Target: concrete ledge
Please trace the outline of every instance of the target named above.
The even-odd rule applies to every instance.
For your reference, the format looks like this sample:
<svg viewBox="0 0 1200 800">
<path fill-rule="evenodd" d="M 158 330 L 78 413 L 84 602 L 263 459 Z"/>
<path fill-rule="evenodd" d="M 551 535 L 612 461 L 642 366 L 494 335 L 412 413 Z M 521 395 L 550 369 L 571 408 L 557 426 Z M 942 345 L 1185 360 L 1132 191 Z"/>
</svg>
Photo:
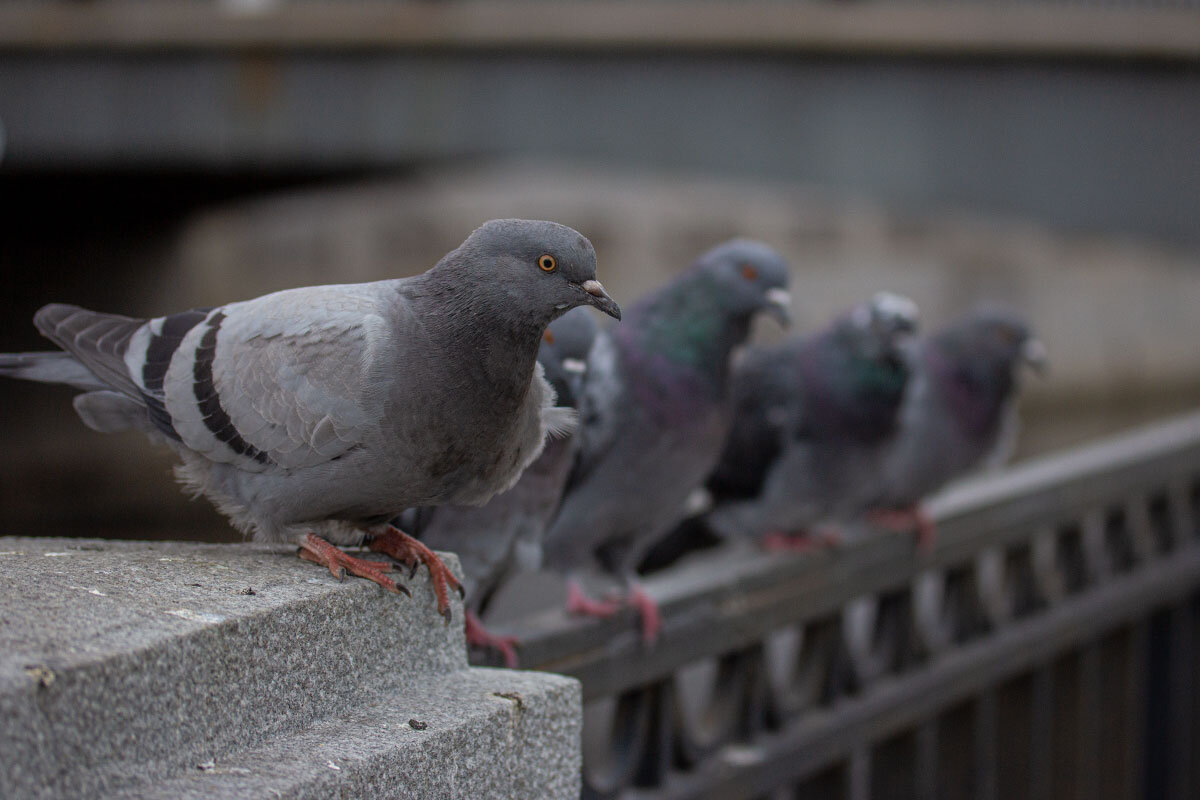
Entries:
<svg viewBox="0 0 1200 800">
<path fill-rule="evenodd" d="M 407 582 L 414 598 L 393 595 L 364 580 L 335 581 L 329 573 L 297 559 L 291 547 L 0 538 L 0 776 L 0 795 L 6 798 L 78 796 L 99 792 L 149 797 L 192 790 L 211 798 L 233 776 L 229 797 L 253 796 L 245 782 L 273 788 L 272 796 L 319 796 L 328 775 L 306 771 L 321 750 L 315 743 L 336 741 L 339 747 L 314 763 L 351 784 L 338 789 L 342 797 L 375 792 L 373 781 L 403 774 L 407 796 L 446 796 L 439 782 L 485 751 L 492 765 L 503 763 L 501 754 L 529 746 L 540 753 L 527 769 L 566 769 L 560 776 L 509 776 L 508 783 L 538 784 L 537 797 L 578 795 L 579 703 L 577 684 L 549 676 L 468 670 L 458 602 L 450 626 L 440 620 L 425 569 Z M 537 726 L 500 724 L 512 704 L 489 693 L 519 691 L 531 713 L 560 721 Z M 196 764 L 227 763 L 234 753 L 257 765 L 250 773 L 205 775 L 195 784 Z M 381 724 L 406 727 L 409 719 L 430 722 L 424 737 L 388 738 L 369 722 L 377 717 Z M 324 765 L 335 756 L 348 760 L 345 775 Z M 482 735 L 490 726 L 508 731 L 503 743 Z M 561 784 L 575 787 L 558 795 L 549 788 Z M 355 712 L 363 707 L 383 709 L 377 714 Z"/>
<path fill-rule="evenodd" d="M 406 693 L 374 696 L 364 691 L 342 717 L 317 723 L 296 734 L 192 768 L 178 777 L 115 794 L 120 800 L 238 798 L 418 797 L 423 798 L 578 798 L 580 790 L 579 719 L 579 683 L 560 676 L 504 670 L 472 669 L 434 678 Z"/>
</svg>

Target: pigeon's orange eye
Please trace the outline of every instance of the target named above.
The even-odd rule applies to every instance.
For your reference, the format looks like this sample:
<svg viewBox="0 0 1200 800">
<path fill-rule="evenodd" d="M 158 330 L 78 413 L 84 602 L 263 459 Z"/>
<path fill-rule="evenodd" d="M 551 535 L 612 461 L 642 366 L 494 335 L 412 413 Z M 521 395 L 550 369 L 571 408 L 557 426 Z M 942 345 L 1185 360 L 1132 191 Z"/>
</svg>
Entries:
<svg viewBox="0 0 1200 800">
<path fill-rule="evenodd" d="M 544 254 L 539 257 L 537 261 L 539 268 L 546 272 L 553 272 L 557 266 L 555 258 L 549 254 Z"/>
<path fill-rule="evenodd" d="M 741 265 L 740 270 L 743 278 L 750 281 L 758 279 L 758 270 L 752 265 L 747 263 Z"/>
<path fill-rule="evenodd" d="M 548 328 L 544 332 L 543 337 L 544 341 L 548 344 L 553 345 L 555 341 L 555 338 L 552 332 Z"/>
</svg>

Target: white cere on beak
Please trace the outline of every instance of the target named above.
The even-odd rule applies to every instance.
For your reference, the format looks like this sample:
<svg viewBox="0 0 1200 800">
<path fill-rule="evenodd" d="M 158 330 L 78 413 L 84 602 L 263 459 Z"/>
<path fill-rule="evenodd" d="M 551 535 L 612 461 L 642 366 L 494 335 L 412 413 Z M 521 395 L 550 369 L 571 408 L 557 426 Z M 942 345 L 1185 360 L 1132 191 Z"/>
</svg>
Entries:
<svg viewBox="0 0 1200 800">
<path fill-rule="evenodd" d="M 881 315 L 902 319 L 915 323 L 920 315 L 916 303 L 909 298 L 898 294 L 884 291 L 876 294 L 872 300 L 872 304 Z"/>
<path fill-rule="evenodd" d="M 1039 339 L 1033 338 L 1028 338 L 1023 344 L 1021 350 L 1021 358 L 1027 363 L 1036 368 L 1042 368 L 1046 363 L 1048 355 L 1045 345 Z"/>
<path fill-rule="evenodd" d="M 572 358 L 564 358 L 561 365 L 563 370 L 569 373 L 576 374 L 583 374 L 587 368 L 587 364 L 585 360 Z"/>
<path fill-rule="evenodd" d="M 768 302 L 785 309 L 790 308 L 791 302 L 791 296 L 788 291 L 780 288 L 771 288 L 766 291 L 765 296 Z"/>
<path fill-rule="evenodd" d="M 580 284 L 584 291 L 594 296 L 600 297 L 607 296 L 604 288 L 600 282 L 594 279 L 590 279 Z"/>
<path fill-rule="evenodd" d="M 697 487 L 691 491 L 684 502 L 683 511 L 685 517 L 693 517 L 705 513 L 713 507 L 714 501 L 711 493 L 703 487 Z"/>
</svg>

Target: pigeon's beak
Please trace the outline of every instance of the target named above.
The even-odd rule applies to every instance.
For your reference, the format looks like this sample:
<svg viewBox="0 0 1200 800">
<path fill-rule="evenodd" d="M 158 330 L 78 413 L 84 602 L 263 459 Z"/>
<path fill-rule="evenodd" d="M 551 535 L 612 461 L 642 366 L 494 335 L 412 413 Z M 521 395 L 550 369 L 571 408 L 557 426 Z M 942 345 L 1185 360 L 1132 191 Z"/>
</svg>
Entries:
<svg viewBox="0 0 1200 800">
<path fill-rule="evenodd" d="M 619 306 L 606 292 L 600 282 L 594 279 L 589 279 L 577 285 L 587 294 L 586 302 L 608 315 L 620 321 L 622 314 Z"/>
<path fill-rule="evenodd" d="M 1029 365 L 1037 374 L 1041 375 L 1045 373 L 1047 369 L 1047 351 L 1045 345 L 1038 339 L 1034 338 L 1030 338 L 1025 340 L 1021 348 L 1020 356 L 1022 361 Z"/>
<path fill-rule="evenodd" d="M 774 319 L 783 327 L 789 327 L 791 323 L 790 307 L 791 299 L 789 292 L 781 288 L 771 288 L 766 291 L 765 295 L 766 303 L 763 310 Z"/>
<path fill-rule="evenodd" d="M 869 325 L 878 335 L 901 347 L 916 334 L 919 326 L 919 312 L 915 303 L 907 297 L 886 291 L 875 293 L 870 304 L 870 312 Z"/>
</svg>

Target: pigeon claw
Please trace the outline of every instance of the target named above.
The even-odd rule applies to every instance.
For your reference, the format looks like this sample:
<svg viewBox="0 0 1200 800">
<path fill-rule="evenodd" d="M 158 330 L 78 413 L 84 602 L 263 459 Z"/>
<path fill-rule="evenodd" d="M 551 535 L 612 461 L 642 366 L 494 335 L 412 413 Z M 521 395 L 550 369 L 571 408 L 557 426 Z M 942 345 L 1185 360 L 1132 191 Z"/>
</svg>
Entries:
<svg viewBox="0 0 1200 800">
<path fill-rule="evenodd" d="M 765 552 L 780 552 L 803 553 L 839 546 L 840 536 L 834 531 L 821 531 L 811 534 L 807 531 L 789 532 L 776 531 L 768 534 L 762 538 L 760 545 Z"/>
<path fill-rule="evenodd" d="M 657 602 L 639 585 L 634 585 L 630 591 L 628 598 L 628 604 L 637 610 L 640 620 L 642 639 L 645 644 L 650 645 L 656 641 L 661 630 L 661 615 Z"/>
<path fill-rule="evenodd" d="M 394 527 L 389 526 L 388 530 L 372 538 L 368 543 L 369 549 L 383 553 L 411 568 L 414 574 L 420 564 L 425 564 L 429 570 L 438 605 L 438 611 L 448 624 L 452 618 L 448 595 L 450 587 L 457 590 L 461 595 L 464 591 L 459 581 L 445 565 L 437 554 L 422 543 Z"/>
<path fill-rule="evenodd" d="M 311 532 L 302 541 L 297 554 L 302 559 L 328 568 L 331 574 L 339 581 L 343 581 L 347 573 L 373 581 L 385 589 L 398 594 L 402 593 L 411 597 L 411 591 L 385 574 L 392 570 L 392 565 L 387 562 L 362 559 L 352 556 Z"/>
<path fill-rule="evenodd" d="M 506 666 L 511 669 L 516 669 L 519 664 L 516 648 L 519 643 L 518 637 L 496 635 L 488 631 L 481 621 L 473 612 L 468 610 L 465 614 L 465 634 L 468 645 L 498 652 L 502 655 Z"/>
<path fill-rule="evenodd" d="M 889 530 L 899 532 L 914 531 L 919 552 L 924 555 L 928 555 L 932 552 L 936 539 L 936 526 L 933 520 L 921 505 L 917 505 L 900 509 L 883 509 L 872 511 L 867 518 L 873 523 Z"/>
<path fill-rule="evenodd" d="M 573 615 L 588 616 L 600 618 L 608 618 L 613 616 L 620 610 L 619 602 L 593 600 L 586 595 L 578 584 L 573 580 L 568 582 L 566 606 L 566 612 Z"/>
</svg>

